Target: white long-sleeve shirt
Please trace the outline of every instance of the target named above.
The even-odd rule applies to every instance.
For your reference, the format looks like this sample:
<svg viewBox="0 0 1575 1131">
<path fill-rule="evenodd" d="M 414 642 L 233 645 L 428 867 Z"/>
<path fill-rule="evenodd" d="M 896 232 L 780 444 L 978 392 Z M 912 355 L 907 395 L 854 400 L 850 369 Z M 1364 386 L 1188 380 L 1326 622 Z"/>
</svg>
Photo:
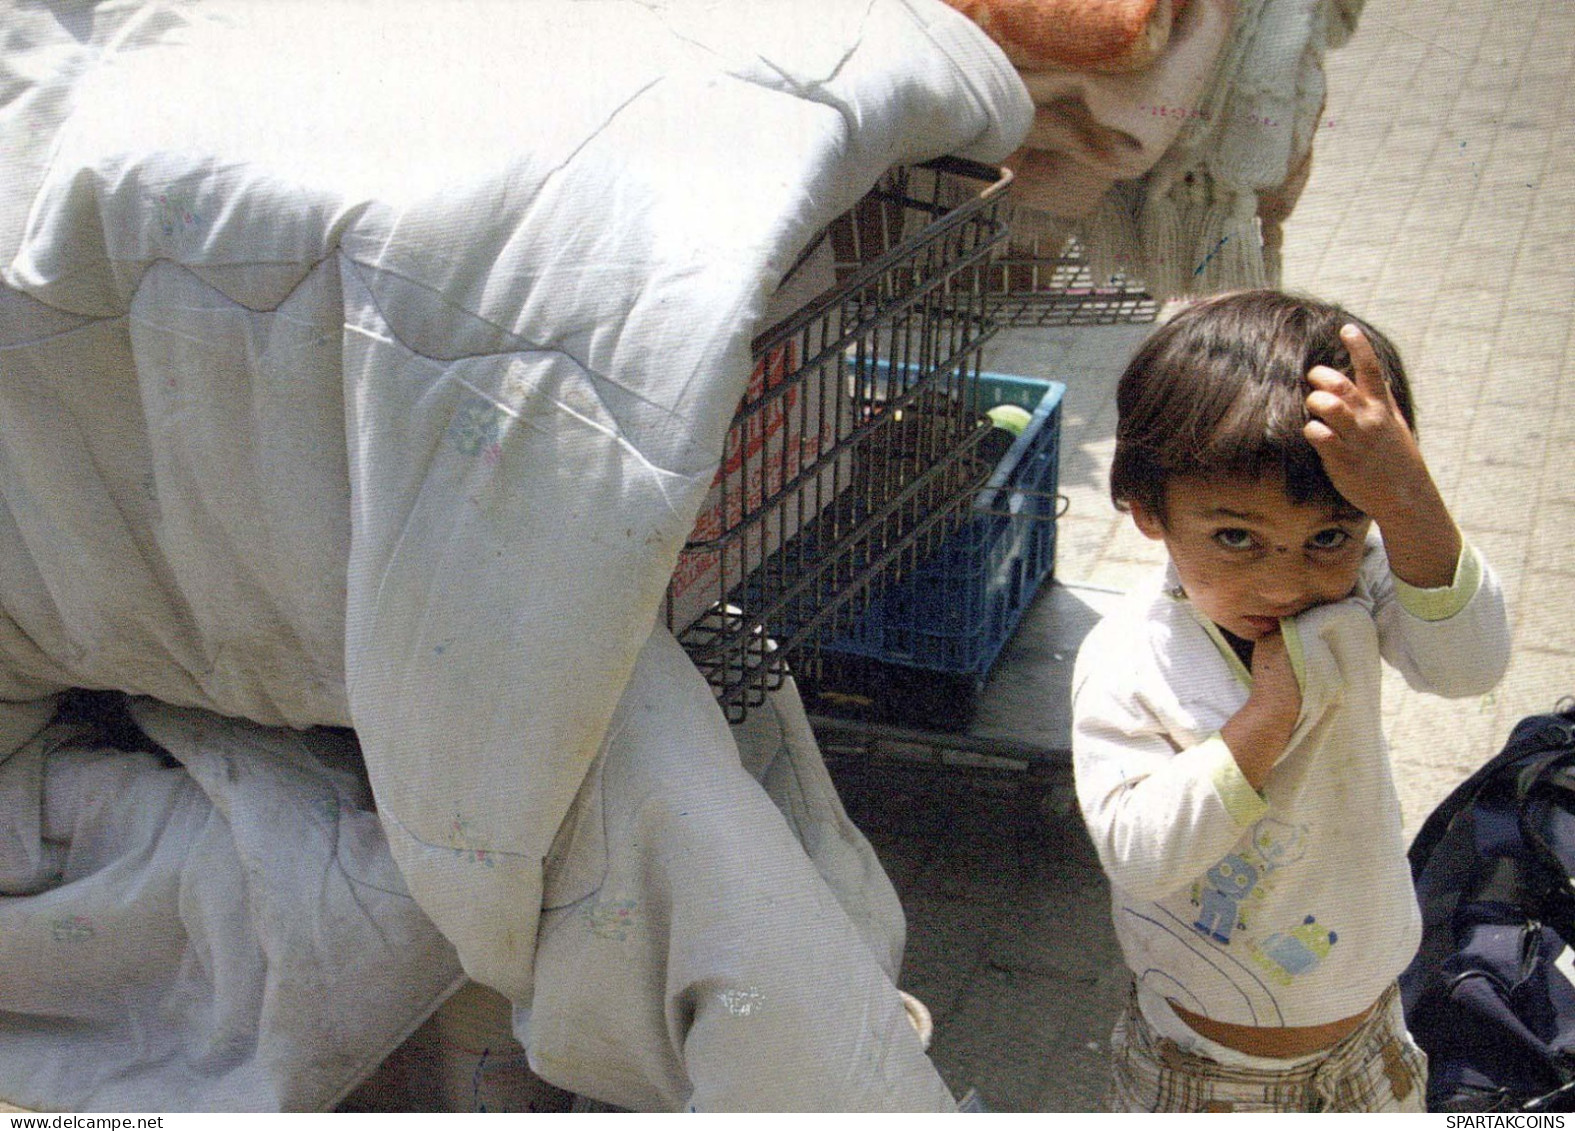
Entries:
<svg viewBox="0 0 1575 1131">
<path fill-rule="evenodd" d="M 1380 656 L 1418 689 L 1454 698 L 1487 692 L 1501 678 L 1509 656 L 1509 630 L 1499 583 L 1470 546 L 1463 550 L 1451 587 L 1420 591 L 1393 577 L 1380 540 L 1372 536 L 1352 595 L 1281 622 L 1303 703 L 1286 750 L 1259 792 L 1248 783 L 1218 732 L 1248 699 L 1252 676 L 1219 632 L 1186 598 L 1169 567 L 1093 629 L 1081 647 L 1074 675 L 1074 762 L 1081 809 L 1112 887 L 1114 925 L 1126 961 L 1142 988 L 1220 1022 L 1255 1026 L 1308 1026 L 1352 1016 L 1372 1004 L 1414 957 L 1421 929 L 1380 714 Z"/>
</svg>

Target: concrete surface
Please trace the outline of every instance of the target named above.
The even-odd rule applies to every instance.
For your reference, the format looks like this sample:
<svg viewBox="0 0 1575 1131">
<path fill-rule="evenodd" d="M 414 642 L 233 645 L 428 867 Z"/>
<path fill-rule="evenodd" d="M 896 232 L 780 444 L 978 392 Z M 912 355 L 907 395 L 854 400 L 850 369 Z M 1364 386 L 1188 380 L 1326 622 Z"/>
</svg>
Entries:
<svg viewBox="0 0 1575 1131">
<path fill-rule="evenodd" d="M 1329 97 L 1312 179 L 1286 231 L 1284 285 L 1347 304 L 1390 334 L 1403 352 L 1416 390 L 1423 448 L 1462 529 L 1499 572 L 1511 603 L 1516 649 L 1509 674 L 1494 694 L 1454 703 L 1410 691 L 1396 677 L 1385 687 L 1385 711 L 1407 827 L 1413 832 L 1442 796 L 1501 745 L 1515 721 L 1575 692 L 1575 343 L 1575 7 L 1556 0 L 1370 0 L 1355 39 L 1328 58 Z M 1068 797 L 1064 774 L 889 740 L 871 756 L 828 734 L 824 742 L 850 809 L 874 840 L 906 902 L 911 930 L 903 984 L 929 1003 L 937 1023 L 933 1055 L 954 1090 L 977 1087 L 993 1111 L 1097 1111 L 1105 1083 L 1105 1043 L 1126 982 L 1110 929 L 1105 883 Z M 1012 331 L 991 344 L 985 367 L 1065 380 L 1062 491 L 1070 501 L 1058 532 L 1058 587 L 1040 598 L 1010 648 L 1037 652 L 1045 695 L 1039 738 L 1052 747 L 1065 721 L 1065 681 L 1074 649 L 1103 602 L 1161 559 L 1108 503 L 1105 480 L 1112 445 L 1114 379 L 1145 327 Z"/>
</svg>

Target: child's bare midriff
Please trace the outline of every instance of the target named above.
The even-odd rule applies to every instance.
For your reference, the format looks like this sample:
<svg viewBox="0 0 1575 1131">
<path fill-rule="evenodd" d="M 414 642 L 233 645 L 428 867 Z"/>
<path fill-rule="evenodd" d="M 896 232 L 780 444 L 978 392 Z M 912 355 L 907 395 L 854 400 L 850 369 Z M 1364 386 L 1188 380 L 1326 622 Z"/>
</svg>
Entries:
<svg viewBox="0 0 1575 1131">
<path fill-rule="evenodd" d="M 1258 1027 L 1237 1025 L 1212 1020 L 1193 1013 L 1171 1001 L 1170 1005 L 1178 1017 L 1201 1036 L 1235 1051 L 1257 1056 L 1285 1059 L 1308 1055 L 1331 1047 L 1357 1029 L 1373 1010 L 1373 1005 L 1353 1016 L 1321 1025 L 1302 1027 Z"/>
</svg>

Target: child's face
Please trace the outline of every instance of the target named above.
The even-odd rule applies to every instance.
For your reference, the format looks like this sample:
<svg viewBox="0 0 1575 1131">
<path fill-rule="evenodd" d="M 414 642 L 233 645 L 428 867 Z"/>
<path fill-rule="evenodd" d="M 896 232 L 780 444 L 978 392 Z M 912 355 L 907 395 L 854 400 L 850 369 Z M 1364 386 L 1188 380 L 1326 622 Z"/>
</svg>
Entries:
<svg viewBox="0 0 1575 1131">
<path fill-rule="evenodd" d="M 1292 503 L 1278 475 L 1255 480 L 1181 477 L 1168 484 L 1164 519 L 1134 501 L 1130 511 L 1143 534 L 1164 542 L 1190 601 L 1218 626 L 1245 640 L 1257 640 L 1278 630 L 1278 620 L 1348 596 L 1355 586 L 1370 520 L 1358 512 L 1321 503 Z"/>
</svg>

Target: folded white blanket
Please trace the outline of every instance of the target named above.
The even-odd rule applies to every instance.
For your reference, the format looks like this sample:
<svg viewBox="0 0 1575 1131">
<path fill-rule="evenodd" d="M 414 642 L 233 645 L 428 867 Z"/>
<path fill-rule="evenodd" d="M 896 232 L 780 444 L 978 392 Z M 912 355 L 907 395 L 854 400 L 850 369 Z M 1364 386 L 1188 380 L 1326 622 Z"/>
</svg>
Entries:
<svg viewBox="0 0 1575 1131">
<path fill-rule="evenodd" d="M 130 1 L 8 10 L 0 93 L 0 734 L 33 735 L 37 700 L 69 686 L 117 688 L 161 702 L 274 725 L 346 724 L 357 729 L 393 857 L 419 905 L 457 949 L 467 973 L 522 1002 L 529 1000 L 543 859 L 598 749 L 715 469 L 772 288 L 812 236 L 892 164 L 953 152 L 996 161 L 1022 140 L 1032 110 L 1012 67 L 973 25 L 934 0 L 809 0 L 792 3 L 271 3 Z M 26 964 L 5 966 L 4 993 L 45 974 Z M 326 986 L 309 1024 L 344 995 Z"/>
<path fill-rule="evenodd" d="M 146 701 L 134 707 L 137 722 L 178 760 L 105 748 L 79 727 L 49 726 L 0 764 L 0 840 L 37 846 L 29 874 L 19 874 L 10 852 L 0 907 L 0 1034 L 0 1096 L 43 1110 L 132 1110 L 315 1109 L 330 1104 L 366 1073 L 460 982 L 456 955 L 406 892 L 355 766 L 354 743 L 340 732 L 292 733 Z"/>
</svg>

